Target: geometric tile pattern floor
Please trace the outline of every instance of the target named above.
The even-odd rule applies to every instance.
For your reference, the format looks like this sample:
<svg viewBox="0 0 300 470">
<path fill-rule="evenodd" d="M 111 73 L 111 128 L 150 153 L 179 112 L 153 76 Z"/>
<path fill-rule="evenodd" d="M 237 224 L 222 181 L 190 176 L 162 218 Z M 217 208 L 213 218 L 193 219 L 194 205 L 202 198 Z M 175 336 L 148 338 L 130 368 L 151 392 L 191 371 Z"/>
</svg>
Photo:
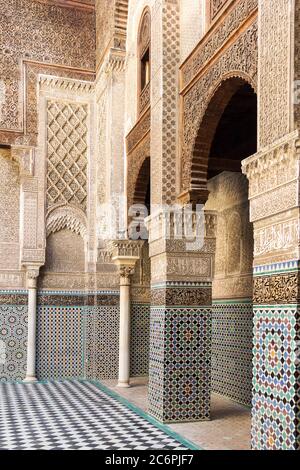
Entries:
<svg viewBox="0 0 300 470">
<path fill-rule="evenodd" d="M 125 450 L 146 450 L 150 449 L 177 450 L 186 450 L 187 446 L 126 406 L 115 398 L 88 381 L 65 380 L 67 381 L 31 384 L 13 383 L 0 383 L 0 449 L 19 450 Z"/>
</svg>

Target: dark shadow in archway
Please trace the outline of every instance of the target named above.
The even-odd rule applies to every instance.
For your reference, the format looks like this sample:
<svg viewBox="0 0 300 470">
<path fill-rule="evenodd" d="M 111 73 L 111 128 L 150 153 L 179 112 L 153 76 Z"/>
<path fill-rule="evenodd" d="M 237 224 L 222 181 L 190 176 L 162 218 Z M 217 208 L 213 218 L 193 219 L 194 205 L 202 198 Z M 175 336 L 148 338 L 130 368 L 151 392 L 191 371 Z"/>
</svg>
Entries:
<svg viewBox="0 0 300 470">
<path fill-rule="evenodd" d="M 249 215 L 248 181 L 241 171 L 241 161 L 257 152 L 257 97 L 252 87 L 242 78 L 230 78 L 223 82 L 217 90 L 208 107 L 200 128 L 195 146 L 192 170 L 192 182 L 199 185 L 199 176 L 202 180 L 202 187 L 206 186 L 209 193 L 206 209 L 218 211 L 217 241 L 213 287 L 212 363 L 212 391 L 214 395 L 213 402 L 217 409 L 212 409 L 213 420 L 227 419 L 230 408 L 226 409 L 222 408 L 222 396 L 250 407 L 252 396 L 252 358 L 253 336 L 252 275 L 253 253 L 253 230 Z M 218 395 L 221 401 L 218 407 Z"/>
</svg>

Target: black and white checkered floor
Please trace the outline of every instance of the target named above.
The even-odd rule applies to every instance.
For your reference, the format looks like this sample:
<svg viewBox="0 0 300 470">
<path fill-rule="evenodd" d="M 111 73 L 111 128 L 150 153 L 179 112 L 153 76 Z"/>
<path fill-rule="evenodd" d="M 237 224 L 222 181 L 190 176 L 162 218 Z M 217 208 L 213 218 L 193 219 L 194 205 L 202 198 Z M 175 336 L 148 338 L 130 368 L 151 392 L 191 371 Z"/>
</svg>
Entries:
<svg viewBox="0 0 300 470">
<path fill-rule="evenodd" d="M 87 381 L 73 381 L 54 382 L 31 384 L 20 384 L 0 383 L 0 449 L 21 450 L 91 450 L 95 449 L 110 450 L 147 450 L 151 449 L 180 450 L 187 449 L 184 445 L 139 415 L 95 385 Z"/>
</svg>

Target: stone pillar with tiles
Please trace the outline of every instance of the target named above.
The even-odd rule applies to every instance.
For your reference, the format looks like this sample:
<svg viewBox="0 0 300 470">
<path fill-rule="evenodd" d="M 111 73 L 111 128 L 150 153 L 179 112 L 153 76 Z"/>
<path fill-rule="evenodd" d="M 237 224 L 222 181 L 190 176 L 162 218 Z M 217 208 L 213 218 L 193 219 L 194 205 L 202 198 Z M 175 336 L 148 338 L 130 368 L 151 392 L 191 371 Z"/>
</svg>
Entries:
<svg viewBox="0 0 300 470">
<path fill-rule="evenodd" d="M 300 1 L 279 0 L 273 3 L 259 0 L 258 81 L 258 153 L 243 162 L 243 172 L 247 175 L 249 182 L 250 218 L 254 228 L 254 299 L 253 393 L 252 408 L 252 447 L 256 450 L 295 450 L 300 448 L 300 409 L 299 378 L 300 374 L 299 349 L 299 258 L 299 159 L 300 155 L 299 126 L 299 58 L 296 52 L 300 35 L 299 23 Z"/>
<path fill-rule="evenodd" d="M 254 317 L 252 428 L 252 445 L 254 449 L 264 450 L 299 449 L 300 437 L 299 420 L 300 416 L 299 369 L 299 272 L 299 196 L 298 192 L 299 176 L 300 143 L 297 131 L 261 151 L 256 155 L 244 161 L 243 168 L 249 180 L 250 218 L 254 226 L 254 292 L 253 297 Z"/>
<path fill-rule="evenodd" d="M 151 282 L 150 364 L 149 377 L 149 413 L 163 423 L 205 420 L 210 419 L 211 369 L 211 332 L 212 310 L 212 270 L 215 245 L 215 230 L 216 218 L 214 213 L 206 214 L 205 236 L 195 241 L 195 245 L 184 235 L 186 226 L 182 219 L 178 222 L 178 218 L 182 217 L 183 209 L 179 209 L 175 212 L 161 212 L 148 218 L 150 251 L 152 275 Z M 198 229 L 204 230 L 204 224 L 199 223 Z M 170 231 L 166 230 L 166 226 L 170 227 Z M 192 217 L 199 217 L 193 213 Z M 183 226 L 183 236 L 181 231 Z"/>
<path fill-rule="evenodd" d="M 177 217 L 182 217 L 182 209 L 176 209 L 176 200 L 179 190 L 177 169 L 178 129 L 178 69 L 181 57 L 180 44 L 180 0 L 158 0 L 153 3 L 151 11 L 151 134 L 150 150 L 151 160 L 151 214 L 148 224 L 150 233 L 149 240 L 149 252 L 151 260 L 151 301 L 150 344 L 149 397 L 149 410 L 152 416 L 162 422 L 182 422 L 209 419 L 210 415 L 211 339 L 211 314 L 212 310 L 211 291 L 213 252 L 214 239 L 207 232 L 204 245 L 191 247 L 184 235 L 176 232 L 178 224 Z M 166 233 L 166 223 L 170 225 L 170 233 Z M 183 220 L 178 226 L 186 228 Z"/>
</svg>

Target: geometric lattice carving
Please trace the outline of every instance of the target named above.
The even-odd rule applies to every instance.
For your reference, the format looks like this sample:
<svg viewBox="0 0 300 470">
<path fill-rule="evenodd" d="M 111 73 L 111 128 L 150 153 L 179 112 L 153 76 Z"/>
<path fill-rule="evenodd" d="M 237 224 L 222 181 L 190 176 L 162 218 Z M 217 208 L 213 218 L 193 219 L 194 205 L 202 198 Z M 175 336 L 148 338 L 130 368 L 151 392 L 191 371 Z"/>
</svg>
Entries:
<svg viewBox="0 0 300 470">
<path fill-rule="evenodd" d="M 86 105 L 81 104 L 52 101 L 48 101 L 47 113 L 48 117 L 47 135 L 48 145 L 47 195 L 47 204 L 48 208 L 54 205 L 74 205 L 86 212 L 87 200 L 87 119 L 88 110 Z"/>
</svg>

